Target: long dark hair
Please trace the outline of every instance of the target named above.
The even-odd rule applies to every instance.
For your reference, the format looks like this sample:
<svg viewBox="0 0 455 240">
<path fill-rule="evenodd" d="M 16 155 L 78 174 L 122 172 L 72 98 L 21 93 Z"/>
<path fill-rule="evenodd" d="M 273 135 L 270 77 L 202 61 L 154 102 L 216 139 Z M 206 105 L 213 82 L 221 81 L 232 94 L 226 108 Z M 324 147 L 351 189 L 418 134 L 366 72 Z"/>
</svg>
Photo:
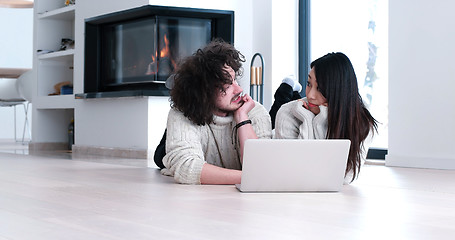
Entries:
<svg viewBox="0 0 455 240">
<path fill-rule="evenodd" d="M 377 120 L 373 117 L 365 106 L 359 93 L 357 79 L 352 65 L 348 57 L 342 53 L 338 52 L 336 53 L 330 53 L 312 62 L 310 66 L 314 69 L 319 90 L 323 96 L 327 99 L 328 109 L 328 122 L 327 139 L 349 139 L 351 142 L 346 171 L 346 175 L 351 169 L 353 173 L 352 181 L 357 177 L 360 170 L 363 143 L 371 131 L 377 131 Z"/>
<path fill-rule="evenodd" d="M 224 85 L 233 83 L 230 74 L 226 71 L 225 66 L 230 66 L 235 72 L 237 77 L 242 76 L 242 62 L 246 62 L 244 56 L 230 44 L 219 39 L 215 39 L 202 49 L 198 49 L 193 55 L 186 58 L 179 66 L 176 72 L 173 86 L 170 92 L 171 100 L 171 106 L 181 111 L 189 119 L 197 125 L 205 125 L 213 122 L 213 113 L 215 109 L 215 102 L 219 92 L 224 90 Z"/>
</svg>

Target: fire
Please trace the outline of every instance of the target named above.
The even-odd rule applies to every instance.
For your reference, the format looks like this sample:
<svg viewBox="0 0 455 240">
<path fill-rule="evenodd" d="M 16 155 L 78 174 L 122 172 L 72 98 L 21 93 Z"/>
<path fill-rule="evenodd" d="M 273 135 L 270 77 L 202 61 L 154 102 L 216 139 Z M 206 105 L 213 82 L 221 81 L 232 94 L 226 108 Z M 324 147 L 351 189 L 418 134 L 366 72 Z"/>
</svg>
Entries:
<svg viewBox="0 0 455 240">
<path fill-rule="evenodd" d="M 148 75 L 153 75 L 158 73 L 158 68 L 161 63 L 162 59 L 168 59 L 174 68 L 176 67 L 176 63 L 175 60 L 170 58 L 170 54 L 169 41 L 167 36 L 165 33 L 164 38 L 164 46 L 159 52 L 159 56 L 157 51 L 156 51 L 154 56 L 152 55 L 150 56 L 152 61 L 148 64 L 147 70 L 145 74 Z"/>
<path fill-rule="evenodd" d="M 163 48 L 160 52 L 160 56 L 161 58 L 168 57 L 169 53 L 169 41 L 166 34 L 165 36 L 164 34 L 164 43 L 165 43 Z"/>
</svg>

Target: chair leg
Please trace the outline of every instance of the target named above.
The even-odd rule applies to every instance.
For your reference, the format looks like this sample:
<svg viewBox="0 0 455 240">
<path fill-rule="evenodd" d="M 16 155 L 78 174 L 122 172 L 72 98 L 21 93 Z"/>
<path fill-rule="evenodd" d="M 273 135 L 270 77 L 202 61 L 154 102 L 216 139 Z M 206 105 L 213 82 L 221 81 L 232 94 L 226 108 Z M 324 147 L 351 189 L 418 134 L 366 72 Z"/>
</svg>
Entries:
<svg viewBox="0 0 455 240">
<path fill-rule="evenodd" d="M 25 137 L 25 133 L 28 125 L 28 131 L 30 139 L 31 141 L 31 131 L 28 121 L 29 102 L 23 104 L 24 107 L 25 119 L 23 131 L 22 138 L 22 143 L 26 142 L 24 141 Z"/>
<path fill-rule="evenodd" d="M 17 121 L 16 116 L 16 105 L 14 105 L 14 138 L 16 143 L 17 141 L 17 134 L 16 119 Z"/>
</svg>

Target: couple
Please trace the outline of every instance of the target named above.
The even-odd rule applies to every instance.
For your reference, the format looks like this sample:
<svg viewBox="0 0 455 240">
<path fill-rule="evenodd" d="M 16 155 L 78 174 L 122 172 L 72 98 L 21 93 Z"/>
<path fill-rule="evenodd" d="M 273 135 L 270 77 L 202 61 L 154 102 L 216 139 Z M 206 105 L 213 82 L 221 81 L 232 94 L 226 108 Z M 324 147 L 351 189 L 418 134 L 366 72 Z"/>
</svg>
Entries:
<svg viewBox="0 0 455 240">
<path fill-rule="evenodd" d="M 163 174 L 173 176 L 177 183 L 194 184 L 235 184 L 241 182 L 241 176 L 243 145 L 246 139 L 263 138 L 272 138 L 272 122 L 275 127 L 275 138 L 328 139 L 351 139 L 351 144 L 346 172 L 352 174 L 353 181 L 359 172 L 362 159 L 364 140 L 377 128 L 377 123 L 363 104 L 362 100 L 358 92 L 357 81 L 352 65 L 348 57 L 341 53 L 330 53 L 312 62 L 305 91 L 307 97 L 302 99 L 298 93 L 301 84 L 292 79 L 286 78 L 275 93 L 275 101 L 270 111 L 270 115 L 262 105 L 254 101 L 250 96 L 242 94 L 243 90 L 235 80 L 242 75 L 242 62 L 245 62 L 244 56 L 231 45 L 219 40 L 215 40 L 185 59 L 176 71 L 170 92 L 171 98 L 171 109 L 168 116 L 167 129 L 163 138 L 155 153 L 155 162 Z"/>
</svg>

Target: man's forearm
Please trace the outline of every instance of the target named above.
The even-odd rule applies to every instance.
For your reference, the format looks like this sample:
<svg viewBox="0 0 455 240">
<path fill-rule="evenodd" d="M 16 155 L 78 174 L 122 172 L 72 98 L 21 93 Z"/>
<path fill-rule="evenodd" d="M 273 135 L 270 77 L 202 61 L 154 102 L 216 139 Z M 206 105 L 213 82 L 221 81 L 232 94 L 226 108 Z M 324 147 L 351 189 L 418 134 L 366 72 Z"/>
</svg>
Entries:
<svg viewBox="0 0 455 240">
<path fill-rule="evenodd" d="M 211 164 L 205 163 L 203 166 L 200 179 L 201 184 L 237 184 L 241 182 L 241 173 L 243 173 L 239 170 L 228 169 L 219 167 Z"/>
</svg>

